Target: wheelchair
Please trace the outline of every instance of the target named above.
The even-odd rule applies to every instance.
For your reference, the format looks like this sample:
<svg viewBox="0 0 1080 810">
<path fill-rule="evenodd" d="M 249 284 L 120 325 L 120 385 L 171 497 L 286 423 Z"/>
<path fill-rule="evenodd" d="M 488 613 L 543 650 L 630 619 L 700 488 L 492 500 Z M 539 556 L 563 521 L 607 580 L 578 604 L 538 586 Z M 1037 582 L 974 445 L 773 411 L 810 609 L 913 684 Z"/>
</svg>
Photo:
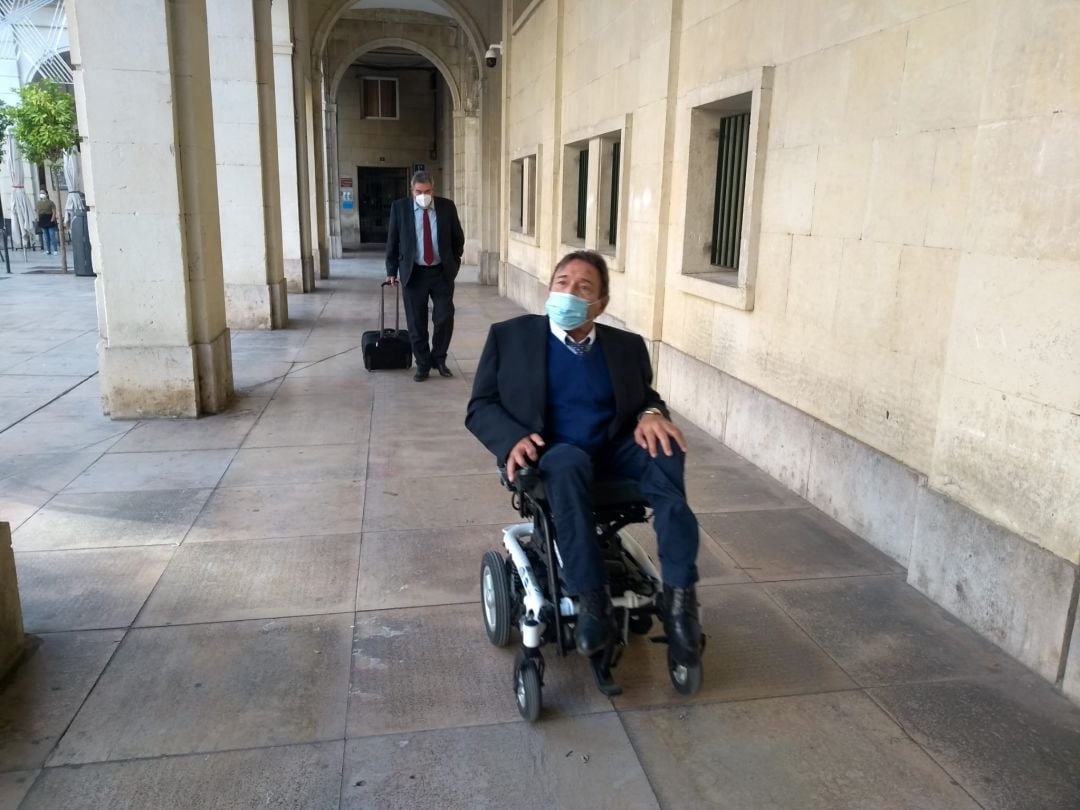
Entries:
<svg viewBox="0 0 1080 810">
<path fill-rule="evenodd" d="M 513 684 L 519 713 L 526 721 L 535 721 L 541 712 L 545 662 L 540 648 L 552 643 L 559 657 L 576 650 L 574 631 L 578 609 L 576 598 L 566 595 L 561 562 L 551 512 L 538 468 L 520 468 L 513 482 L 509 482 L 504 468 L 500 467 L 500 483 L 512 492 L 513 507 L 525 521 L 503 529 L 504 556 L 494 550 L 484 554 L 481 567 L 481 589 L 484 624 L 489 641 L 499 648 L 509 644 L 513 625 L 520 629 L 521 646 L 515 658 Z M 656 618 L 664 628 L 665 610 L 661 578 L 651 558 L 624 529 L 632 524 L 649 520 L 648 506 L 634 481 L 598 479 L 592 488 L 596 539 L 602 551 L 618 631 L 614 643 L 589 659 L 597 687 L 605 696 L 617 696 L 623 692 L 611 675 L 632 635 L 648 636 Z M 678 694 L 693 695 L 701 688 L 703 675 L 701 662 L 687 667 L 674 660 L 669 647 L 666 662 L 670 679 Z M 666 635 L 650 639 L 656 643 L 667 643 Z"/>
</svg>

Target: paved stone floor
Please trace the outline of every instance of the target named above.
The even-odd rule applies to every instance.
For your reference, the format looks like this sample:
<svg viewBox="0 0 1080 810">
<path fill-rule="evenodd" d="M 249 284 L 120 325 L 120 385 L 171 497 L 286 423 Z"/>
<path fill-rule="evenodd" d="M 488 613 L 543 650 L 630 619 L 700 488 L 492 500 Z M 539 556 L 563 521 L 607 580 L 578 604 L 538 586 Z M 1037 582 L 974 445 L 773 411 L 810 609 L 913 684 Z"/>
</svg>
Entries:
<svg viewBox="0 0 1080 810">
<path fill-rule="evenodd" d="M 500 526 L 516 519 L 487 454 L 461 425 L 471 377 L 489 323 L 519 311 L 492 290 L 460 282 L 451 378 L 414 383 L 406 372 L 365 373 L 358 347 L 360 331 L 374 323 L 379 266 L 373 259 L 338 262 L 315 294 L 291 297 L 289 330 L 233 333 L 236 403 L 226 414 L 192 421 L 113 422 L 101 415 L 97 397 L 92 279 L 20 273 L 0 279 L 0 519 L 11 521 L 27 628 L 41 645 L 0 691 L 0 808 L 635 808 L 1080 808 L 1080 710 L 907 586 L 898 566 L 691 425 L 689 491 L 701 521 L 706 684 L 699 696 L 682 700 L 669 687 L 660 646 L 635 642 L 616 673 L 626 692 L 612 702 L 598 694 L 581 659 L 551 660 L 543 717 L 535 727 L 519 722 L 510 688 L 512 652 L 487 645 L 477 600 L 480 553 L 498 546 Z M 635 534 L 653 544 L 647 526 Z"/>
</svg>

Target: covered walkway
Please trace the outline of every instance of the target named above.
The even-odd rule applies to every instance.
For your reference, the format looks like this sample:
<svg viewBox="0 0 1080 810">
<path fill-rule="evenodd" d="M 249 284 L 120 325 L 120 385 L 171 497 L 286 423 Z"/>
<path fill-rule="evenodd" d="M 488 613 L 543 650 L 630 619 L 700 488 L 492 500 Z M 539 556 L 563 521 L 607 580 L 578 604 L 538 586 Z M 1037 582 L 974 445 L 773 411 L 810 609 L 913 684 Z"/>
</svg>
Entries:
<svg viewBox="0 0 1080 810">
<path fill-rule="evenodd" d="M 0 808 L 671 807 L 1075 808 L 1080 805 L 1080 711 L 1036 677 L 906 585 L 899 566 L 688 423 L 691 501 L 701 520 L 706 684 L 694 699 L 678 698 L 667 683 L 662 647 L 638 641 L 616 673 L 626 693 L 612 701 L 598 694 L 581 659 L 551 662 L 543 718 L 535 727 L 520 723 L 511 693 L 511 651 L 488 646 L 477 600 L 481 552 L 498 547 L 499 527 L 515 519 L 488 455 L 462 426 L 470 380 L 489 323 L 521 311 L 490 288 L 460 282 L 451 378 L 416 384 L 406 372 L 366 374 L 358 348 L 360 331 L 374 323 L 381 262 L 342 260 L 315 293 L 289 298 L 289 329 L 232 334 L 237 399 L 227 413 L 197 420 L 118 422 L 101 415 L 97 398 L 94 300 L 91 281 L 52 275 L 17 275 L 0 280 L 0 518 L 12 524 L 26 627 L 41 643 L 0 692 Z"/>
</svg>

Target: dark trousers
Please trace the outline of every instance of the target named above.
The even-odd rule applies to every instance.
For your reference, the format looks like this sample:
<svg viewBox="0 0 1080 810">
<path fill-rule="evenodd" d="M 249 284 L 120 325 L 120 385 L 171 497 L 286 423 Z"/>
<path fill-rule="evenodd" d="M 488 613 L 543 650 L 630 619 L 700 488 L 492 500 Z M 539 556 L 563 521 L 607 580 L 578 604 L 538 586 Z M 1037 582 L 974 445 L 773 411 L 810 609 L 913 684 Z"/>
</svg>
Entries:
<svg viewBox="0 0 1080 810">
<path fill-rule="evenodd" d="M 445 363 L 454 326 L 453 281 L 449 279 L 442 265 L 430 266 L 414 265 L 408 283 L 404 286 L 403 295 L 406 318 L 413 352 L 418 369 L 429 369 L 434 365 Z M 434 331 L 430 346 L 428 333 L 429 297 L 431 301 L 431 314 Z"/>
<path fill-rule="evenodd" d="M 558 546 L 568 590 L 572 594 L 580 594 L 606 586 L 606 575 L 601 552 L 596 540 L 591 498 L 594 473 L 635 480 L 653 510 L 663 582 L 679 589 L 694 584 L 698 577 L 696 563 L 699 541 L 698 523 L 686 501 L 684 479 L 685 454 L 676 446 L 671 458 L 661 453 L 654 459 L 630 437 L 604 447 L 594 458 L 572 444 L 554 444 L 541 457 L 539 465 L 553 515 Z"/>
</svg>

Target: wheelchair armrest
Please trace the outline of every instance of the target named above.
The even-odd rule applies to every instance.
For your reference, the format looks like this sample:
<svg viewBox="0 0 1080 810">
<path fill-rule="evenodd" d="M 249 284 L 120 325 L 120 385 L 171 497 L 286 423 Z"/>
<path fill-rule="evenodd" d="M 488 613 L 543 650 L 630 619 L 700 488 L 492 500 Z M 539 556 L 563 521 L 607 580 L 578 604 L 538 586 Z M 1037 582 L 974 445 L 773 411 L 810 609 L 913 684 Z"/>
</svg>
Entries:
<svg viewBox="0 0 1080 810">
<path fill-rule="evenodd" d="M 501 464 L 498 467 L 500 475 L 500 483 L 506 488 L 519 493 L 534 491 L 541 483 L 540 469 L 531 466 L 518 468 L 513 483 L 509 480 L 505 466 Z"/>
</svg>

